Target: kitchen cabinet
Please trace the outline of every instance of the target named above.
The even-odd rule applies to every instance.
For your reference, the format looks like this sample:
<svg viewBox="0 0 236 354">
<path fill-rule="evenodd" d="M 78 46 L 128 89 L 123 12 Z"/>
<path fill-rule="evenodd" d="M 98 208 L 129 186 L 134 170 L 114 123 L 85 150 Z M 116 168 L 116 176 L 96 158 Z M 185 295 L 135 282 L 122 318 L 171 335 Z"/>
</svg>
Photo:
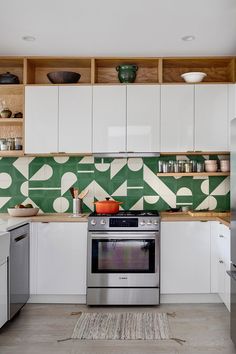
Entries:
<svg viewBox="0 0 236 354">
<path fill-rule="evenodd" d="M 211 84 L 207 85 L 195 85 L 195 150 L 204 151 L 227 151 L 229 147 L 228 144 L 228 128 L 229 124 L 228 107 L 228 85 L 224 84 Z"/>
<path fill-rule="evenodd" d="M 25 89 L 25 153 L 49 153 L 58 151 L 58 136 L 57 132 L 58 128 L 58 86 L 50 86 L 46 87 L 42 86 L 27 86 Z"/>
<path fill-rule="evenodd" d="M 128 85 L 127 88 L 127 151 L 134 152 L 156 152 L 160 151 L 160 85 Z"/>
<path fill-rule="evenodd" d="M 162 85 L 161 88 L 161 151 L 166 152 L 179 152 L 194 151 L 194 85 Z"/>
<path fill-rule="evenodd" d="M 179 294 L 198 293 L 202 294 L 206 293 L 210 293 L 210 222 L 161 222 L 161 294 Z"/>
<path fill-rule="evenodd" d="M 113 86 L 110 85 L 106 86 L 94 86 L 93 89 L 93 152 L 98 153 L 105 152 L 103 153 L 114 152 L 122 152 L 126 151 L 126 86 Z"/>
<path fill-rule="evenodd" d="M 156 152 L 160 150 L 160 85 L 113 86 L 109 85 L 107 86 L 94 86 L 93 91 L 93 152 L 97 153 L 120 152 Z"/>
<path fill-rule="evenodd" d="M 92 125 L 92 90 L 91 86 L 27 86 L 25 90 L 25 153 L 56 153 L 60 152 L 71 153 L 91 153 L 92 149 L 92 139 L 91 135 Z"/>
<path fill-rule="evenodd" d="M 8 318 L 8 267 L 7 258 L 9 257 L 10 241 L 10 237 L 8 233 L 4 234 L 0 234 L 0 328 L 7 322 Z"/>
<path fill-rule="evenodd" d="M 212 286 L 211 291 L 219 294 L 222 301 L 230 312 L 230 278 L 226 271 L 230 269 L 230 229 L 224 225 L 217 222 L 212 222 L 211 242 L 212 246 L 211 259 L 211 272 Z"/>
<path fill-rule="evenodd" d="M 82 223 L 69 222 L 65 223 L 59 222 L 54 223 L 33 223 L 32 228 L 31 253 L 31 294 L 38 295 L 86 295 L 86 271 L 87 249 L 87 223 Z"/>
</svg>

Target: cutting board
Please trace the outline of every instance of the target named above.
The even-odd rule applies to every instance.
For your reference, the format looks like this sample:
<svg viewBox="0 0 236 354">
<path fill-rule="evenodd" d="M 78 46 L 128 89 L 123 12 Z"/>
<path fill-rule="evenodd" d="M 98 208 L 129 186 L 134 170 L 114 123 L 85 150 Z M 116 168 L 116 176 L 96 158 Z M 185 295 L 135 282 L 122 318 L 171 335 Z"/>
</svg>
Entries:
<svg viewBox="0 0 236 354">
<path fill-rule="evenodd" d="M 194 217 L 194 216 L 199 217 L 219 217 L 230 216 L 230 212 L 222 212 L 206 211 L 199 211 L 196 210 L 192 211 L 188 211 L 188 214 Z"/>
</svg>

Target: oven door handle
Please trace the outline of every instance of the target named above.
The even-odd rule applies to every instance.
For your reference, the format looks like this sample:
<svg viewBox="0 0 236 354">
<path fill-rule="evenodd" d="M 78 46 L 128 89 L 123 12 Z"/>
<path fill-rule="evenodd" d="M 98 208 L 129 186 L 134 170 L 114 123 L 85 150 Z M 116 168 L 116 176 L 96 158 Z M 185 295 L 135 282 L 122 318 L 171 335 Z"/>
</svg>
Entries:
<svg viewBox="0 0 236 354">
<path fill-rule="evenodd" d="M 133 232 L 135 233 L 130 232 L 128 233 L 112 233 L 106 232 L 108 233 L 102 232 L 97 232 L 95 233 L 91 233 L 90 235 L 91 239 L 105 238 L 108 239 L 153 239 L 155 240 L 158 235 L 159 237 L 159 232 L 137 233 Z"/>
</svg>

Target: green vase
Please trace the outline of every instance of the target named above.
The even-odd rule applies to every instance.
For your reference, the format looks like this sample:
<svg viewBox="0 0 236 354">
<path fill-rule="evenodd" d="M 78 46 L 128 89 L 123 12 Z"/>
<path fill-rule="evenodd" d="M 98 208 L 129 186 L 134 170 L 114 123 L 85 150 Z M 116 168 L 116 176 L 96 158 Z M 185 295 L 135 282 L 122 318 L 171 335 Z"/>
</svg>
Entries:
<svg viewBox="0 0 236 354">
<path fill-rule="evenodd" d="M 136 73 L 138 69 L 138 66 L 133 64 L 124 64 L 116 67 L 116 69 L 118 73 L 118 77 L 120 82 L 123 83 L 132 83 L 135 81 L 136 77 Z"/>
</svg>

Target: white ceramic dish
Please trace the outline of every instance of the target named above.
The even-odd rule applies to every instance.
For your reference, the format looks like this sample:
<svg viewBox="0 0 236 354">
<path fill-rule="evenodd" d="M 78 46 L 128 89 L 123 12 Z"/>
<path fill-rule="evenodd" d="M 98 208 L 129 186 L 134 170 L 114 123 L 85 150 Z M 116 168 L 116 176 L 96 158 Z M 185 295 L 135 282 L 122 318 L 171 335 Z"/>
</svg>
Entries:
<svg viewBox="0 0 236 354">
<path fill-rule="evenodd" d="M 190 83 L 198 83 L 202 81 L 202 80 L 208 75 L 202 72 L 187 72 L 189 73 L 185 73 L 180 76 L 184 79 L 185 82 Z"/>
<path fill-rule="evenodd" d="M 217 160 L 206 160 L 204 161 L 205 165 L 217 165 Z"/>
<path fill-rule="evenodd" d="M 39 210 L 39 208 L 8 208 L 8 212 L 10 216 L 17 217 L 23 217 L 34 216 L 38 214 Z"/>
<path fill-rule="evenodd" d="M 218 168 L 218 166 L 216 165 L 205 165 L 205 171 L 208 172 L 217 172 Z"/>
</svg>

